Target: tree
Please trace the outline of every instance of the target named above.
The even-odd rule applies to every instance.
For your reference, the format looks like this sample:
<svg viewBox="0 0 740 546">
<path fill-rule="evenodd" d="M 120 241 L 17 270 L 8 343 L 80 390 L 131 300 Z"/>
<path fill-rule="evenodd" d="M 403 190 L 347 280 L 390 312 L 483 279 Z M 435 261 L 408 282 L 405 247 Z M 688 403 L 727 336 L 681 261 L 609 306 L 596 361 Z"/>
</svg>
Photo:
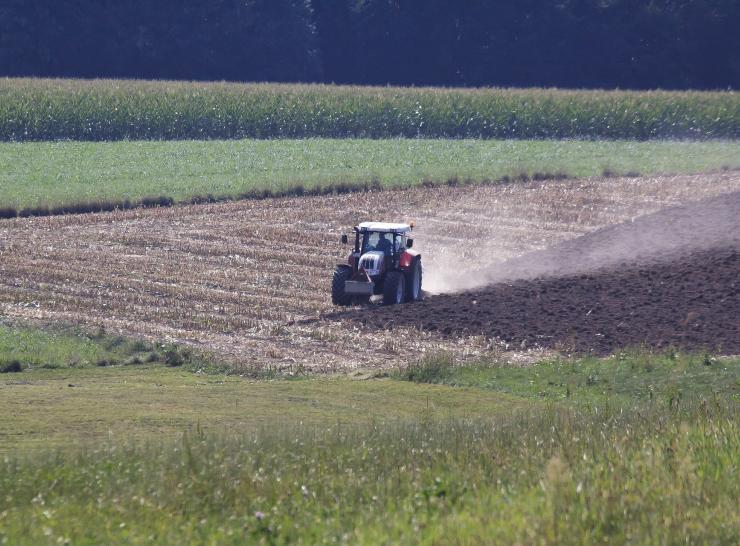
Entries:
<svg viewBox="0 0 740 546">
<path fill-rule="evenodd" d="M 5 0 L 0 5 L 0 75 L 163 78 L 208 80 L 319 81 L 361 84 L 663 88 L 738 88 L 740 82 L 740 2 L 733 0 L 421 0 L 135 0 Z"/>
</svg>

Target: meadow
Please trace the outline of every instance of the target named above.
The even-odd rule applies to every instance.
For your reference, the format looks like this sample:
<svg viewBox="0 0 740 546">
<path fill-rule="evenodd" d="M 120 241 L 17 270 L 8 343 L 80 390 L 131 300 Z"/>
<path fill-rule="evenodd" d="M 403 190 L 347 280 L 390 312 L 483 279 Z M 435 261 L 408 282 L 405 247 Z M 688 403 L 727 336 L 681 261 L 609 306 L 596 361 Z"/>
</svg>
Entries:
<svg viewBox="0 0 740 546">
<path fill-rule="evenodd" d="M 569 176 L 578 177 L 625 174 L 689 173 L 740 167 L 740 143 L 736 141 L 689 142 L 685 141 L 566 141 L 367 139 L 311 139 L 303 140 L 250 140 L 224 141 L 0 143 L 0 207 L 6 215 L 42 213 L 56 207 L 63 211 L 87 204 L 89 209 L 122 208 L 150 199 L 152 204 L 307 193 L 327 193 L 371 186 L 395 187 L 434 183 L 488 182 L 525 177 Z"/>
<path fill-rule="evenodd" d="M 689 354 L 636 351 L 601 360 L 557 359 L 521 369 L 482 363 L 471 367 L 458 366 L 443 354 L 430 357 L 382 378 L 286 378 L 256 382 L 236 376 L 203 375 L 157 365 L 75 369 L 39 369 L 0 376 L 0 411 L 17 422 L 2 432 L 4 453 L 0 463 L 0 543 L 15 544 L 229 544 L 262 543 L 442 544 L 533 543 L 543 544 L 628 543 L 732 543 L 740 532 L 736 501 L 740 490 L 733 476 L 740 461 L 740 430 L 737 425 L 739 359 Z M 600 378 L 630 376 L 616 397 L 609 381 L 592 379 L 597 365 Z M 538 391 L 565 379 L 571 390 L 551 397 Z M 19 398 L 37 414 L 33 420 L 18 409 Z M 567 370 L 567 379 L 553 372 Z"/>
<path fill-rule="evenodd" d="M 33 79 L 0 79 L 0 140 L 137 140 L 279 138 L 389 138 L 393 137 L 515 139 L 708 139 L 740 137 L 740 95 L 732 92 L 594 91 L 546 89 L 466 89 L 373 87 L 104 80 Z"/>
</svg>

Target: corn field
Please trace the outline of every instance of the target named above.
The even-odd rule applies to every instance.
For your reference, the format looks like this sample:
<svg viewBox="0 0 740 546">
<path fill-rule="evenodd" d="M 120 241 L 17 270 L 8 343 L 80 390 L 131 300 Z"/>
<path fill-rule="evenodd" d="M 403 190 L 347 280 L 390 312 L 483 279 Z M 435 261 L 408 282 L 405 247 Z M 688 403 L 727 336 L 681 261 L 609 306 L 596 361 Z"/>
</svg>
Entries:
<svg viewBox="0 0 740 546">
<path fill-rule="evenodd" d="M 740 137 L 740 95 L 734 92 L 592 91 L 544 89 L 470 89 L 363 87 L 319 85 L 207 83 L 155 81 L 35 79 L 1 79 L 0 84 L 0 140 L 11 141 L 71 140 L 293 138 L 323 137 L 344 138 L 418 138 L 552 139 L 575 138 L 598 139 L 730 139 Z"/>
</svg>

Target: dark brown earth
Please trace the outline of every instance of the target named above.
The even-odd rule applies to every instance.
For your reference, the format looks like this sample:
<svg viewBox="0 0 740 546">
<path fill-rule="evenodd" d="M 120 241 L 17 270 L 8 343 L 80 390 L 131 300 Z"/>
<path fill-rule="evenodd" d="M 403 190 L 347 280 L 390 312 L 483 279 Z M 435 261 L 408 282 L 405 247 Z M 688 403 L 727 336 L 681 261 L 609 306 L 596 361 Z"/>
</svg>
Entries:
<svg viewBox="0 0 740 546">
<path fill-rule="evenodd" d="M 348 312 L 341 316 L 377 329 L 389 329 L 399 325 L 413 326 L 447 336 L 476 335 L 502 339 L 516 347 L 538 346 L 582 353 L 606 354 L 629 346 L 644 345 L 657 348 L 674 347 L 692 350 L 706 349 L 727 354 L 740 354 L 740 191 L 694 204 L 669 209 L 574 239 L 547 250 L 531 253 L 487 272 L 488 278 L 511 279 L 463 293 L 432 296 L 416 304 Z"/>
</svg>

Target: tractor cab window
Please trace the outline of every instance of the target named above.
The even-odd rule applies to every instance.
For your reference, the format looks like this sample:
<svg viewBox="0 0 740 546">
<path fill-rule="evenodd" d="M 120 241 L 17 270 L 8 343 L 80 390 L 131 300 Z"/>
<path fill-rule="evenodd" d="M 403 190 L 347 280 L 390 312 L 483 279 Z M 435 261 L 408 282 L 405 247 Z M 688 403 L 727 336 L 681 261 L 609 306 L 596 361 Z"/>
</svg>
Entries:
<svg viewBox="0 0 740 546">
<path fill-rule="evenodd" d="M 405 238 L 403 235 L 386 232 L 364 232 L 361 251 L 363 254 L 370 251 L 380 251 L 389 256 L 393 252 L 398 253 L 405 245 Z"/>
</svg>

